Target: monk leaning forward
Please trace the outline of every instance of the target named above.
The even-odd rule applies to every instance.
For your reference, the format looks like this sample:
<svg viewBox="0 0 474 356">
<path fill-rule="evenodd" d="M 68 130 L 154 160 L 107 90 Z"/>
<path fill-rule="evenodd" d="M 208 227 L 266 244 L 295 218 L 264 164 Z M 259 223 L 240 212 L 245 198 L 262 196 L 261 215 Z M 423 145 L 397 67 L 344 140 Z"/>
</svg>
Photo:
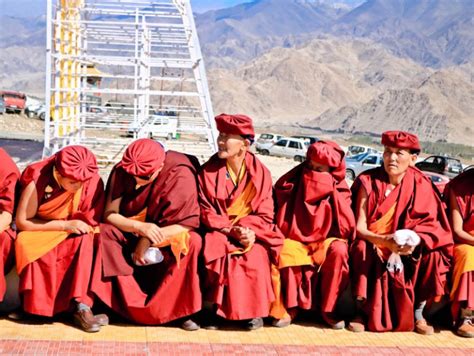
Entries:
<svg viewBox="0 0 474 356">
<path fill-rule="evenodd" d="M 165 152 L 161 144 L 149 139 L 139 139 L 128 146 L 121 161 L 113 168 L 108 182 L 106 204 L 104 218 L 107 223 L 101 225 L 100 241 L 97 252 L 92 280 L 91 290 L 103 302 L 115 311 L 133 322 L 150 325 L 157 325 L 184 317 L 181 327 L 186 330 L 196 330 L 200 327 L 189 317 L 201 309 L 202 304 L 198 271 L 198 258 L 202 244 L 201 237 L 193 230 L 199 227 L 199 211 L 196 176 L 198 163 L 195 158 L 173 151 Z"/>
<path fill-rule="evenodd" d="M 276 263 L 283 240 L 282 236 L 275 232 L 271 174 L 256 157 L 248 150 L 255 137 L 251 119 L 243 115 L 230 115 L 222 114 L 215 118 L 219 132 L 218 143 L 218 153 L 211 157 L 203 167 L 199 175 L 201 214 L 202 222 L 207 229 L 204 248 L 205 278 L 205 297 L 206 307 L 212 307 L 218 316 L 233 320 L 244 320 L 246 329 L 253 330 L 263 326 L 262 317 L 268 316 L 271 304 L 275 298 L 272 285 L 271 272 L 271 262 Z M 217 320 L 213 320 L 208 327 L 215 329 Z"/>
<path fill-rule="evenodd" d="M 453 318 L 457 328 L 457 334 L 461 336 L 470 338 L 474 337 L 474 317 L 473 313 L 474 307 L 474 169 L 470 169 L 453 179 L 448 185 L 446 189 L 446 197 L 449 201 L 450 214 L 453 232 L 456 243 L 454 249 L 454 264 L 451 295 Z"/>
<path fill-rule="evenodd" d="M 15 244 L 17 269 L 20 277 L 19 291 L 22 298 L 24 310 L 29 313 L 48 317 L 75 308 L 74 322 L 86 332 L 95 332 L 100 330 L 100 326 L 108 324 L 108 318 L 104 315 L 94 316 L 90 309 L 93 301 L 88 293 L 93 257 L 94 229 L 98 224 L 103 210 L 104 196 L 103 184 L 99 175 L 95 156 L 83 146 L 68 146 L 46 160 L 27 166 L 21 177 L 21 195 L 16 216 L 16 222 L 19 233 Z"/>
<path fill-rule="evenodd" d="M 423 317 L 423 310 L 426 302 L 440 299 L 446 292 L 446 278 L 449 270 L 453 244 L 451 230 L 440 199 L 434 190 L 431 181 L 413 165 L 421 148 L 417 137 L 409 133 L 398 131 L 389 131 L 382 134 L 382 142 L 384 146 L 383 167 L 372 169 L 360 175 L 352 185 L 353 197 L 357 199 L 355 207 L 357 237 L 350 250 L 353 291 L 359 311 L 358 317 L 350 323 L 349 328 L 354 331 L 364 331 L 363 310 L 367 319 L 367 326 L 370 331 L 416 331 L 421 334 L 433 334 L 433 329 Z"/>
<path fill-rule="evenodd" d="M 0 230 L 0 302 L 2 302 L 7 289 L 5 276 L 7 275 L 14 265 L 14 242 L 16 235 L 15 231 L 11 227 L 15 206 L 15 195 L 17 184 L 19 181 L 20 173 L 15 163 L 4 149 L 0 148 Z"/>
<path fill-rule="evenodd" d="M 326 323 L 335 329 L 342 329 L 345 322 L 334 314 L 338 299 L 349 283 L 349 268 L 348 241 L 353 239 L 355 231 L 355 221 L 351 206 L 351 194 L 345 179 L 344 151 L 335 143 L 330 141 L 320 141 L 311 145 L 308 150 L 306 162 L 302 163 L 281 177 L 275 185 L 277 207 L 276 222 L 286 238 L 280 256 L 279 265 L 282 282 L 282 294 L 284 306 L 288 309 L 290 315 L 294 317 L 298 308 L 308 310 L 318 309 Z M 281 319 L 273 325 L 282 326 L 289 324 L 289 320 Z"/>
</svg>

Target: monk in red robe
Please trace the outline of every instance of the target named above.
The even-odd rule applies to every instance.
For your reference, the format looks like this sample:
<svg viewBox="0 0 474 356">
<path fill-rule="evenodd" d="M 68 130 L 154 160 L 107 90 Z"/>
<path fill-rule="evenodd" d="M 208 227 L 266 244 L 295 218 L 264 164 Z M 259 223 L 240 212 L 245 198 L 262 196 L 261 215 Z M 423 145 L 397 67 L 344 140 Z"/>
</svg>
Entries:
<svg viewBox="0 0 474 356">
<path fill-rule="evenodd" d="M 400 131 L 389 131 L 382 134 L 382 144 L 384 145 L 383 166 L 362 173 L 353 184 L 352 191 L 355 198 L 356 232 L 357 237 L 350 250 L 353 285 L 352 291 L 356 299 L 359 314 L 350 324 L 349 329 L 356 332 L 364 330 L 365 322 L 370 331 L 416 331 L 421 334 L 428 335 L 434 332 L 433 327 L 427 324 L 423 316 L 423 309 L 427 301 L 438 301 L 446 292 L 446 278 L 449 271 L 453 242 L 450 227 L 440 199 L 433 188 L 431 181 L 414 166 L 420 149 L 418 138 L 412 134 Z"/>
<path fill-rule="evenodd" d="M 458 335 L 470 338 L 474 337 L 474 245 L 474 169 L 470 169 L 456 177 L 450 182 L 445 190 L 449 208 L 451 221 L 454 237 L 456 243 L 454 249 L 454 264 L 451 295 L 453 320 L 455 321 Z"/>
<path fill-rule="evenodd" d="M 109 323 L 105 315 L 94 316 L 90 309 L 93 301 L 88 293 L 92 264 L 95 227 L 97 227 L 103 210 L 104 196 L 103 184 L 99 175 L 95 157 L 87 148 L 80 146 L 68 146 L 49 158 L 31 165 L 26 168 L 21 177 L 21 195 L 16 216 L 16 222 L 19 233 L 15 242 L 17 271 L 20 277 L 19 291 L 23 302 L 23 309 L 29 313 L 49 317 L 75 308 L 74 322 L 86 332 L 96 332 L 100 330 L 100 326 Z"/>
<path fill-rule="evenodd" d="M 244 320 L 246 329 L 253 330 L 263 326 L 263 317 L 268 316 L 271 304 L 275 299 L 271 275 L 271 263 L 277 264 L 278 253 L 284 238 L 275 231 L 271 176 L 269 170 L 248 150 L 254 139 L 254 131 L 251 118 L 243 115 L 231 115 L 221 114 L 215 118 L 219 132 L 218 141 L 218 153 L 213 156 L 203 166 L 199 176 L 201 213 L 202 222 L 206 229 L 204 251 L 205 277 L 205 307 L 211 308 L 221 317 L 232 320 Z M 216 320 L 213 320 L 207 328 L 217 328 Z"/>
<path fill-rule="evenodd" d="M 309 310 L 318 308 L 324 320 L 334 329 L 344 329 L 344 321 L 335 315 L 336 302 L 349 283 L 349 266 L 348 241 L 353 239 L 355 231 L 355 221 L 351 206 L 351 194 L 345 179 L 344 151 L 333 141 L 319 141 L 309 147 L 306 161 L 295 167 L 279 179 L 275 185 L 275 190 L 277 205 L 276 221 L 278 226 L 286 238 L 280 256 L 279 265 L 282 282 L 282 294 L 284 305 L 289 311 L 299 308 Z M 280 319 L 275 326 L 286 326 L 290 320 Z M 294 316 L 295 312 L 289 314 Z"/>
<path fill-rule="evenodd" d="M 14 241 L 17 233 L 11 227 L 12 219 L 15 207 L 15 195 L 17 184 L 19 181 L 20 173 L 15 163 L 4 149 L 0 148 L 0 230 L 0 251 L 1 255 L 0 262 L 0 302 L 2 302 L 6 292 L 6 284 L 5 275 L 7 275 L 14 265 Z"/>
<path fill-rule="evenodd" d="M 200 225 L 196 174 L 199 164 L 195 157 L 172 151 L 165 152 L 161 144 L 150 139 L 139 139 L 128 146 L 121 161 L 113 168 L 108 181 L 106 204 L 104 219 L 108 224 L 101 224 L 101 234 L 94 267 L 91 290 L 105 304 L 124 317 L 134 322 L 149 325 L 158 325 L 182 318 L 181 328 L 190 331 L 199 329 L 199 325 L 190 317 L 201 309 L 202 301 L 198 271 L 198 258 L 202 244 L 200 235 L 194 231 Z"/>
</svg>

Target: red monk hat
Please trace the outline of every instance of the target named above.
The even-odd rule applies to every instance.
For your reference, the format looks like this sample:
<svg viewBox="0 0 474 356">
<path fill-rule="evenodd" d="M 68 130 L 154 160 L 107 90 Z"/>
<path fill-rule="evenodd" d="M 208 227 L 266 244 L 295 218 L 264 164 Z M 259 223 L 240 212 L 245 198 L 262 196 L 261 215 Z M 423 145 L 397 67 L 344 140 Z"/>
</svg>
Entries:
<svg viewBox="0 0 474 356">
<path fill-rule="evenodd" d="M 421 151 L 421 147 L 417 136 L 408 132 L 400 131 L 387 131 L 382 134 L 381 144 L 385 146 L 412 150 L 417 151 Z"/>
<path fill-rule="evenodd" d="M 309 146 L 307 153 L 307 159 L 322 164 L 329 166 L 331 168 L 331 173 L 337 181 L 344 179 L 345 175 L 345 169 L 344 152 L 338 144 L 332 141 L 319 141 L 314 143 Z"/>
<path fill-rule="evenodd" d="M 244 137 L 249 137 L 252 141 L 255 136 L 252 120 L 250 117 L 243 115 L 235 115 L 221 114 L 215 117 L 216 124 L 218 131 L 223 133 L 230 134 L 240 135 Z"/>
<path fill-rule="evenodd" d="M 64 148 L 56 154 L 55 161 L 55 166 L 59 174 L 64 177 L 83 182 L 93 177 L 98 171 L 97 161 L 93 153 L 85 147 L 77 145 L 72 145 Z"/>
<path fill-rule="evenodd" d="M 146 176 L 152 174 L 160 168 L 164 161 L 165 157 L 165 152 L 163 146 L 159 143 L 151 139 L 143 138 L 145 139 L 138 139 L 129 145 L 124 153 L 122 160 L 119 162 L 118 167 L 121 167 L 128 173 L 135 176 Z"/>
</svg>

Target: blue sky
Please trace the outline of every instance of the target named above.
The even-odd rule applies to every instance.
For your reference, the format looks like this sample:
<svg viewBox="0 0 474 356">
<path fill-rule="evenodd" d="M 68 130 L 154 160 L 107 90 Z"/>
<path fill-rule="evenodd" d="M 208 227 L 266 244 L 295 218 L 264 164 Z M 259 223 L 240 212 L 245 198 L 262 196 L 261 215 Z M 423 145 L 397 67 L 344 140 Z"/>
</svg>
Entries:
<svg viewBox="0 0 474 356">
<path fill-rule="evenodd" d="M 46 0 L 0 0 L 0 14 L 5 15 L 18 17 L 36 17 L 46 13 Z M 241 3 L 251 1 L 249 0 L 191 0 L 191 4 L 194 12 L 203 12 L 207 10 L 229 7 Z"/>
</svg>

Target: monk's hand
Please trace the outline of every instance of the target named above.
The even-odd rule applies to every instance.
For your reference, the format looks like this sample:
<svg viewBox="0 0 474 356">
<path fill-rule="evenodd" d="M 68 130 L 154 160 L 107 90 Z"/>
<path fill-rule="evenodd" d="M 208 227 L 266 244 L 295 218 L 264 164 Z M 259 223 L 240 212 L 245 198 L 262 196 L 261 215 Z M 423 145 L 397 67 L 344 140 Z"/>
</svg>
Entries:
<svg viewBox="0 0 474 356">
<path fill-rule="evenodd" d="M 137 265 L 145 265 L 146 263 L 144 256 L 145 252 L 151 245 L 151 244 L 150 240 L 144 237 L 141 237 L 139 241 L 132 256 L 133 262 Z"/>
<path fill-rule="evenodd" d="M 70 233 L 75 234 L 85 234 L 93 231 L 92 227 L 86 223 L 80 220 L 70 220 L 64 222 L 64 230 Z"/>
<path fill-rule="evenodd" d="M 232 226 L 229 231 L 227 235 L 234 239 L 238 241 L 240 241 L 242 232 L 242 228 L 239 226 Z"/>
<path fill-rule="evenodd" d="M 156 224 L 152 223 L 141 223 L 138 228 L 138 234 L 143 237 L 145 237 L 150 241 L 152 245 L 158 244 L 166 240 L 166 238 L 162 231 Z"/>
<path fill-rule="evenodd" d="M 392 252 L 395 253 L 399 253 L 400 251 L 401 246 L 397 244 L 393 238 L 393 234 L 391 234 L 384 236 L 384 237 L 381 244 L 384 247 L 388 249 Z"/>
<path fill-rule="evenodd" d="M 223 228 L 219 230 L 222 233 L 226 235 L 229 235 L 231 233 L 231 229 L 233 228 L 225 227 L 227 228 Z"/>
<path fill-rule="evenodd" d="M 250 246 L 254 244 L 256 239 L 256 235 L 254 231 L 251 229 L 247 227 L 243 227 L 240 239 L 240 243 L 245 247 L 246 247 Z"/>
<path fill-rule="evenodd" d="M 411 255 L 414 251 L 416 246 L 404 245 L 405 246 L 401 246 L 399 252 L 400 255 Z"/>
</svg>

